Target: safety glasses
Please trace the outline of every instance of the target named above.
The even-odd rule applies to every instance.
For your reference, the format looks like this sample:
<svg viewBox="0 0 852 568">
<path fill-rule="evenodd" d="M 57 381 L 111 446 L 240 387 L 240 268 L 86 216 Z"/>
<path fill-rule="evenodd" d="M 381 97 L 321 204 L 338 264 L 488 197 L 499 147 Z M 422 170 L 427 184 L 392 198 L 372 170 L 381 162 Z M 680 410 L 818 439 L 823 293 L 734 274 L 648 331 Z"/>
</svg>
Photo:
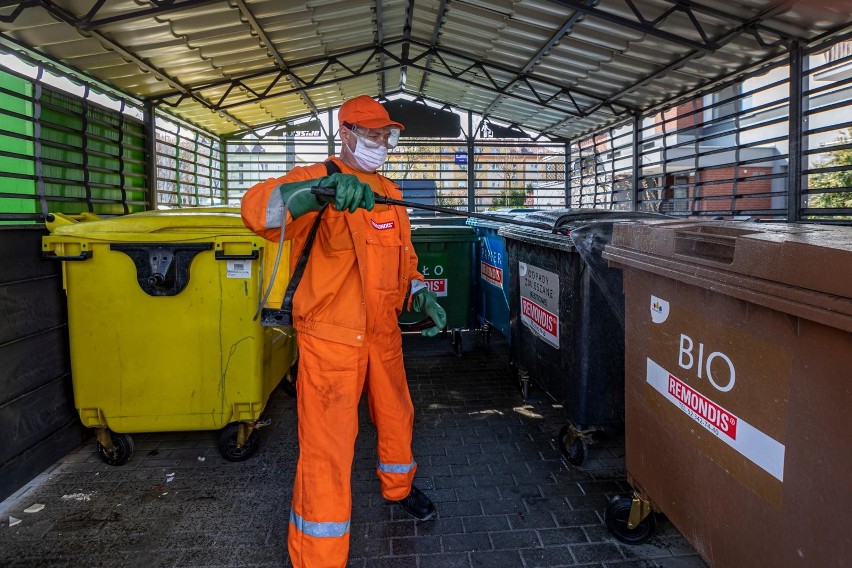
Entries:
<svg viewBox="0 0 852 568">
<path fill-rule="evenodd" d="M 365 128 L 345 122 L 341 125 L 346 128 L 364 142 L 365 146 L 372 149 L 383 147 L 390 149 L 395 148 L 399 142 L 400 132 L 399 128 L 393 127 L 378 129 L 371 129 Z"/>
</svg>

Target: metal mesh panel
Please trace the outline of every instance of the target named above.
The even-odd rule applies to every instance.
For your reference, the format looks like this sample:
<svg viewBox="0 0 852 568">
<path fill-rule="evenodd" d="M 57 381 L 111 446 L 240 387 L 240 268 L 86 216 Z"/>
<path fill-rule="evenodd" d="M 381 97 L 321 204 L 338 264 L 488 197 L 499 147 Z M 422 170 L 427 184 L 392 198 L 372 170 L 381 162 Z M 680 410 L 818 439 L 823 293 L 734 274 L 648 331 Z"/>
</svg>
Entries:
<svg viewBox="0 0 852 568">
<path fill-rule="evenodd" d="M 756 74 L 747 76 L 644 119 L 638 133 L 641 166 L 638 177 L 637 208 L 677 215 L 767 218 L 783 218 L 787 212 L 786 195 L 789 123 L 789 71 L 787 65 L 777 64 Z"/>
<path fill-rule="evenodd" d="M 140 108 L 133 102 L 104 92 L 87 83 L 47 70 L 38 62 L 23 58 L 15 60 L 19 71 L 0 71 L 0 181 L 0 222 L 37 222 L 50 212 L 77 213 L 86 211 L 101 214 L 121 214 L 144 209 L 147 202 L 144 141 L 145 131 Z"/>
<path fill-rule="evenodd" d="M 851 32 L 844 36 L 825 39 L 805 48 L 792 47 L 789 56 L 769 63 L 676 104 L 638 117 L 634 141 L 633 120 L 588 135 L 572 144 L 569 206 L 657 211 L 673 215 L 764 220 L 801 220 L 848 224 L 852 219 L 852 47 Z"/>
<path fill-rule="evenodd" d="M 808 103 L 803 112 L 805 125 L 802 132 L 803 176 L 803 185 L 801 198 L 802 218 L 811 221 L 850 223 L 852 219 L 852 41 L 847 40 L 814 46 L 810 49 L 806 59 L 806 70 L 804 80 L 804 95 Z"/>
<path fill-rule="evenodd" d="M 163 115 L 156 115 L 156 160 L 157 204 L 158 208 L 209 206 L 225 204 L 226 199 L 221 187 L 222 171 L 222 155 L 219 139 L 204 133 L 200 130 Z"/>
<path fill-rule="evenodd" d="M 573 208 L 599 208 L 625 210 L 632 210 L 633 158 L 633 130 L 632 123 L 623 123 L 584 138 L 572 145 L 570 179 L 571 192 L 569 206 Z"/>
<path fill-rule="evenodd" d="M 287 136 L 269 136 L 262 138 L 246 136 L 236 140 L 229 140 L 226 144 L 226 191 L 228 204 L 238 205 L 242 197 L 250 187 L 264 180 L 283 176 L 294 167 L 300 165 L 308 165 L 324 161 L 329 156 L 327 139 L 318 132 L 310 131 Z"/>
</svg>

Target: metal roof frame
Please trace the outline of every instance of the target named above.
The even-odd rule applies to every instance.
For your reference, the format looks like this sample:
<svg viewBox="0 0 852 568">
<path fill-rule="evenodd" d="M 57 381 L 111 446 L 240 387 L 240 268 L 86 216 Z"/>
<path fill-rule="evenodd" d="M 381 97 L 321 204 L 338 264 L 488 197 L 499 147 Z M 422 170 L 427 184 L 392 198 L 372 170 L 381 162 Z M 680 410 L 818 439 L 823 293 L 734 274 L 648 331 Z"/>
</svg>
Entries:
<svg viewBox="0 0 852 568">
<path fill-rule="evenodd" d="M 157 81 L 134 80 L 128 93 L 174 112 L 215 134 L 255 129 L 332 109 L 357 91 L 383 98 L 401 93 L 470 111 L 554 138 L 570 139 L 631 116 L 747 69 L 757 62 L 789 52 L 796 46 L 849 24 L 852 9 L 838 0 L 751 0 L 745 3 L 727 0 L 465 0 L 418 3 L 413 0 L 329 0 L 317 8 L 305 2 L 278 3 L 271 0 L 150 0 L 148 8 L 133 0 L 94 0 L 84 14 L 71 12 L 72 0 L 26 0 L 22 2 L 0 2 L 0 34 L 110 83 L 109 63 L 134 65 Z M 289 40 L 283 14 L 310 13 L 316 41 L 305 40 L 307 56 L 286 57 L 284 47 Z M 344 8 L 371 11 L 372 29 L 347 29 L 354 40 L 339 40 L 341 24 L 335 19 Z M 199 30 L 212 29 L 220 21 L 222 30 L 257 49 L 216 54 L 216 39 L 199 38 Z M 168 57 L 180 40 L 186 44 L 187 60 L 172 64 Z M 66 33 L 56 44 L 50 35 L 57 21 L 78 34 Z M 65 44 L 74 46 L 82 53 L 64 56 Z M 153 30 L 149 39 L 139 28 Z M 560 65 L 571 67 L 560 75 Z M 176 21 L 185 31 L 175 31 Z"/>
</svg>

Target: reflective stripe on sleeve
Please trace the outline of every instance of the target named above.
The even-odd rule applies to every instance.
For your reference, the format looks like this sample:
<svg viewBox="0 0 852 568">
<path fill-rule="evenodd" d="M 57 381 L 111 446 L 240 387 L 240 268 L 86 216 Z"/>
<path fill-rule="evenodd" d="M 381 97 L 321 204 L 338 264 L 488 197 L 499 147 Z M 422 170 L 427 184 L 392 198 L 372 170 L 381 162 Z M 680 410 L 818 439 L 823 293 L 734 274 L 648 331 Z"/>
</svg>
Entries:
<svg viewBox="0 0 852 568">
<path fill-rule="evenodd" d="M 413 469 L 417 462 L 413 461 L 408 464 L 387 464 L 382 462 L 378 462 L 377 467 L 380 471 L 388 473 L 393 473 L 404 474 L 408 473 Z"/>
<path fill-rule="evenodd" d="M 350 529 L 350 521 L 342 522 L 317 522 L 307 521 L 291 510 L 290 517 L 290 522 L 301 532 L 306 535 L 314 537 L 341 537 L 346 535 Z"/>
<path fill-rule="evenodd" d="M 276 228 L 281 227 L 283 220 L 282 214 L 283 200 L 281 195 L 280 184 L 271 192 L 267 204 L 265 223 L 265 228 Z"/>
</svg>

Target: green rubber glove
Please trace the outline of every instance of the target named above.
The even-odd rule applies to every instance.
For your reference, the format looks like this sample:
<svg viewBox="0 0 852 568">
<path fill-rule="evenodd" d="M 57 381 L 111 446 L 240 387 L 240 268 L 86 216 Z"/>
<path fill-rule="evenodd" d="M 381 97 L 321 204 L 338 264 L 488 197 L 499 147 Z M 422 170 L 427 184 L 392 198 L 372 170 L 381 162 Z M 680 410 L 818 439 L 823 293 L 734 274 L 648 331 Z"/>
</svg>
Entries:
<svg viewBox="0 0 852 568">
<path fill-rule="evenodd" d="M 310 180 L 280 184 L 279 189 L 282 200 L 288 203 L 288 209 L 291 215 L 294 219 L 311 211 L 318 211 L 324 203 L 317 198 L 318 197 L 310 192 L 311 187 L 316 186 L 324 177 L 317 180 Z M 298 194 L 299 190 L 304 190 Z"/>
<path fill-rule="evenodd" d="M 435 324 L 435 326 L 422 331 L 421 334 L 427 337 L 433 337 L 439 333 L 447 324 L 446 313 L 444 309 L 437 301 L 437 295 L 424 287 L 413 296 L 412 307 L 414 311 L 425 313 Z"/>
<path fill-rule="evenodd" d="M 336 188 L 336 195 L 333 204 L 334 208 L 339 211 L 349 210 L 350 213 L 354 213 L 359 206 L 369 211 L 373 209 L 375 202 L 374 193 L 369 185 L 360 181 L 356 176 L 349 174 L 335 173 L 315 181 L 318 186 L 328 188 Z"/>
</svg>

